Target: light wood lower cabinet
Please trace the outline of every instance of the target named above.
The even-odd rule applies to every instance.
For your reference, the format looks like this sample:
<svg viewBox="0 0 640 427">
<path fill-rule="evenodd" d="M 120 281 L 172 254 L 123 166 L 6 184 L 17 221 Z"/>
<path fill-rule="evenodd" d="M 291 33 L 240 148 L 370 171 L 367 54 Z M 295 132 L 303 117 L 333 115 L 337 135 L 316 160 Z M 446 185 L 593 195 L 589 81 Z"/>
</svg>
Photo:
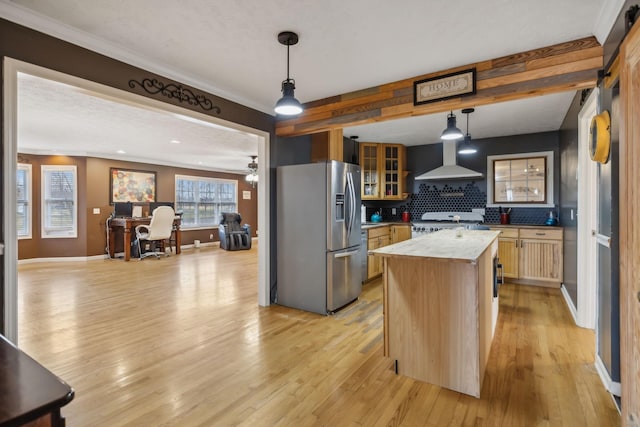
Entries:
<svg viewBox="0 0 640 427">
<path fill-rule="evenodd" d="M 391 227 L 391 245 L 411 238 L 411 224 L 392 224 Z"/>
<path fill-rule="evenodd" d="M 411 238 L 411 224 L 391 224 L 368 229 L 367 250 L 371 250 L 375 249 L 406 240 Z M 383 270 L 383 259 L 380 257 L 368 256 L 367 269 L 367 281 L 382 274 Z"/>
<path fill-rule="evenodd" d="M 390 226 L 382 226 L 369 229 L 368 232 L 368 242 L 367 249 L 370 250 L 377 249 L 381 247 L 389 245 L 391 241 L 390 236 Z M 381 257 L 368 256 L 367 275 L 367 279 L 370 279 L 379 275 L 382 274 L 383 266 L 383 262 Z"/>
<path fill-rule="evenodd" d="M 500 231 L 498 256 L 503 267 L 504 277 L 533 284 L 540 284 L 548 286 L 560 286 L 563 279 L 563 230 L 556 228 L 510 228 L 494 227 Z"/>
<path fill-rule="evenodd" d="M 500 262 L 503 267 L 503 274 L 505 278 L 517 279 L 519 276 L 519 252 L 518 229 L 510 229 L 504 228 L 498 230 L 501 232 L 498 243 L 498 254 Z"/>
<path fill-rule="evenodd" d="M 520 271 L 519 278 L 524 279 L 544 281 L 561 284 L 563 277 L 563 251 L 562 230 L 526 229 L 520 229 Z"/>
</svg>

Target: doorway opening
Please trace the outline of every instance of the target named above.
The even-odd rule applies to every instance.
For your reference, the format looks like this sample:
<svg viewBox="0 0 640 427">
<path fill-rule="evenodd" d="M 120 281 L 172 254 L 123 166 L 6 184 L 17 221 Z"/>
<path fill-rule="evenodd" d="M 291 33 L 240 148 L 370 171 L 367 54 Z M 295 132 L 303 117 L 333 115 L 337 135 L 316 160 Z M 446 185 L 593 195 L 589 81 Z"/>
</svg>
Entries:
<svg viewBox="0 0 640 427">
<path fill-rule="evenodd" d="M 17 281 L 17 265 L 18 253 L 16 223 L 16 179 L 18 146 L 17 109 L 19 96 L 18 89 L 18 74 L 22 73 L 54 81 L 78 88 L 93 94 L 127 104 L 180 116 L 188 120 L 196 120 L 237 132 L 243 132 L 254 135 L 258 141 L 258 157 L 264 166 L 258 169 L 257 225 L 258 235 L 258 305 L 267 306 L 270 302 L 270 272 L 269 249 L 270 245 L 269 224 L 269 209 L 270 201 L 268 164 L 269 166 L 269 133 L 264 131 L 219 119 L 207 115 L 86 80 L 6 57 L 4 63 L 4 155 L 3 159 L 4 181 L 4 229 L 7 240 L 3 257 L 5 274 L 4 290 L 5 336 L 14 343 L 18 342 Z M 247 158 L 254 153 L 246 153 Z"/>
</svg>

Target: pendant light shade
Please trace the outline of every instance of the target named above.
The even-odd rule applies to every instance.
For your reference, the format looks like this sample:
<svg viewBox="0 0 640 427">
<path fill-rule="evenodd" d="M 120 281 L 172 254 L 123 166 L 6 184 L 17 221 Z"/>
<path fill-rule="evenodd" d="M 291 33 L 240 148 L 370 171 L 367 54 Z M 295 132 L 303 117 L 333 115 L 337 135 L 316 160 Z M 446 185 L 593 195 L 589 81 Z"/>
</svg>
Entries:
<svg viewBox="0 0 640 427">
<path fill-rule="evenodd" d="M 294 97 L 295 84 L 295 80 L 290 78 L 289 73 L 289 47 L 298 43 L 298 34 L 288 31 L 283 31 L 278 36 L 278 41 L 282 44 L 287 46 L 287 78 L 282 83 L 282 89 L 283 97 L 277 101 L 274 109 L 277 114 L 286 115 L 288 116 L 300 114 L 303 110 L 301 103 Z"/>
<path fill-rule="evenodd" d="M 275 109 L 275 113 L 283 115 L 295 115 L 300 114 L 303 110 L 302 106 L 298 100 L 294 97 L 295 81 L 292 79 L 288 79 L 282 82 L 282 89 L 283 97 L 276 102 Z"/>
<path fill-rule="evenodd" d="M 477 152 L 477 148 L 475 146 L 471 141 L 471 136 L 469 132 L 469 114 L 474 112 L 476 110 L 473 108 L 467 108 L 462 110 L 462 114 L 466 114 L 467 118 L 467 122 L 466 135 L 464 136 L 464 140 L 460 145 L 458 150 L 458 154 L 468 155 L 469 154 L 474 154 Z"/>
<path fill-rule="evenodd" d="M 447 117 L 447 128 L 443 131 L 441 135 L 441 139 L 446 141 L 449 140 L 454 140 L 463 138 L 464 135 L 461 130 L 456 127 L 456 117 L 451 110 L 451 113 Z"/>
</svg>

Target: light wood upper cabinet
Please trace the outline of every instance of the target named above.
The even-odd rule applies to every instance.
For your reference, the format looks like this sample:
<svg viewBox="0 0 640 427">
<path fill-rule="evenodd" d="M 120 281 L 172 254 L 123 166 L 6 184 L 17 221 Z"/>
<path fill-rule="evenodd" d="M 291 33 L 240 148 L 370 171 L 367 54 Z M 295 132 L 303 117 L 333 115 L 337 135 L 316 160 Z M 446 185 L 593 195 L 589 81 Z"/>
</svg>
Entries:
<svg viewBox="0 0 640 427">
<path fill-rule="evenodd" d="M 361 175 L 361 184 L 362 199 L 379 199 L 381 194 L 380 177 L 380 171 L 379 167 L 380 162 L 379 149 L 379 144 L 365 143 L 360 143 Z"/>
<path fill-rule="evenodd" d="M 405 147 L 400 144 L 390 144 L 368 143 L 364 142 L 360 144 L 361 174 L 361 196 L 363 200 L 400 200 L 404 198 L 405 175 L 404 171 L 405 153 Z"/>
</svg>

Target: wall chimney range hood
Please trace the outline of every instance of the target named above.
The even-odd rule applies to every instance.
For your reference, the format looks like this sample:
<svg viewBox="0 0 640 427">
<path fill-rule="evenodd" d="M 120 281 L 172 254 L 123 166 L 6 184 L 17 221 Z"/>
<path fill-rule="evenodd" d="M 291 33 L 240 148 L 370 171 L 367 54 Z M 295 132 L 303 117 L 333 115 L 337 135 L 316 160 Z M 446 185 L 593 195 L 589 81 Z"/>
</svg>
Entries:
<svg viewBox="0 0 640 427">
<path fill-rule="evenodd" d="M 483 174 L 457 165 L 456 158 L 456 141 L 445 141 L 443 144 L 443 165 L 437 168 L 415 177 L 416 180 L 431 180 L 454 179 L 459 179 L 482 178 Z"/>
</svg>

